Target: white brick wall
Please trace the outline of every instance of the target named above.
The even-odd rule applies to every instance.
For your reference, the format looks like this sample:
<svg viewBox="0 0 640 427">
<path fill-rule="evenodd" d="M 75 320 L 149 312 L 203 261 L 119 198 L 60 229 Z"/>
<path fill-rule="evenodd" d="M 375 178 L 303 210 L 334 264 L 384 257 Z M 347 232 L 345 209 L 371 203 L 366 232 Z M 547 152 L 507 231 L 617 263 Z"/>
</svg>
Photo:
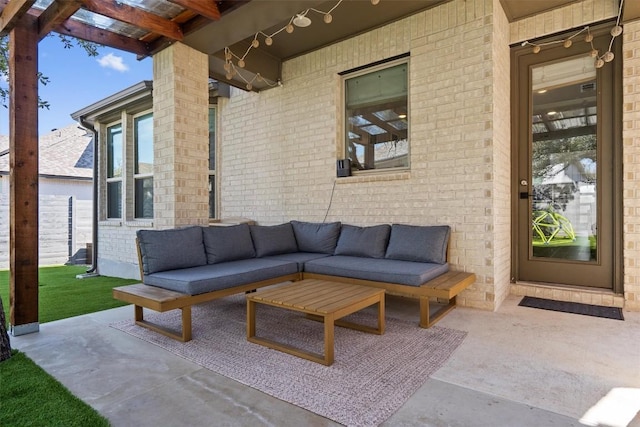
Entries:
<svg viewBox="0 0 640 427">
<path fill-rule="evenodd" d="M 231 99 L 221 101 L 220 140 L 221 165 L 219 169 L 221 217 L 250 217 L 263 224 L 273 224 L 293 219 L 322 221 L 329 210 L 327 219 L 362 225 L 395 222 L 418 224 L 450 224 L 453 229 L 450 256 L 453 268 L 471 271 L 477 274 L 477 282 L 460 296 L 459 301 L 465 305 L 495 310 L 513 289 L 511 285 L 511 225 L 510 44 L 578 27 L 615 16 L 618 7 L 614 0 L 584 0 L 550 12 L 509 24 L 497 0 L 454 0 L 443 5 L 283 63 L 283 86 L 256 94 L 234 90 Z M 342 121 L 340 72 L 410 51 L 411 171 L 345 178 L 335 181 L 335 160 L 344 156 L 341 140 Z M 628 307 L 636 303 L 640 291 L 635 274 L 625 276 Z M 638 141 L 625 132 L 625 147 Z M 638 48 L 627 48 L 626 57 L 633 58 Z M 638 67 L 634 65 L 629 78 L 638 78 Z M 612 296 L 605 303 L 621 304 Z M 636 123 L 638 118 L 628 118 L 624 123 Z M 578 292 L 574 298 L 587 298 Z"/>
<path fill-rule="evenodd" d="M 495 232 L 493 159 L 496 148 L 492 142 L 494 113 L 493 88 L 492 42 L 494 35 L 491 0 L 464 1 L 458 0 L 289 61 L 283 65 L 283 87 L 256 94 L 234 91 L 232 98 L 221 103 L 220 139 L 222 164 L 220 168 L 222 217 L 248 217 L 266 225 L 294 219 L 322 221 L 331 203 L 327 219 L 362 225 L 397 222 L 416 224 L 448 224 L 452 226 L 451 259 L 454 268 L 472 270 L 478 277 L 478 283 L 462 295 L 461 300 L 466 305 L 492 309 L 497 305 L 494 287 L 495 271 L 500 271 L 500 299 L 507 293 L 509 258 L 503 254 L 496 260 L 493 255 Z M 411 170 L 407 172 L 338 179 L 331 202 L 335 178 L 336 159 L 343 157 L 340 132 L 342 127 L 340 72 L 410 51 Z M 501 156 L 508 156 L 508 129 L 500 135 Z M 504 211 L 498 221 L 503 235 L 508 229 Z M 502 46 L 500 54 L 508 59 L 508 47 Z M 509 31 L 503 21 L 501 41 Z M 500 78 L 509 70 L 501 63 Z M 508 185 L 501 176 L 500 186 Z"/>
</svg>

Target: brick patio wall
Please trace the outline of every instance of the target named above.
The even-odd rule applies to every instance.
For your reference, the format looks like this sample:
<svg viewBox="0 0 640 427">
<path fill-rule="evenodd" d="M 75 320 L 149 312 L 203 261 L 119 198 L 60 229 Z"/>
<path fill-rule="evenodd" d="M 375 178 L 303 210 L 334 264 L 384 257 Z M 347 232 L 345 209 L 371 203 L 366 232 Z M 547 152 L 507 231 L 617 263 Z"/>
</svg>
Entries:
<svg viewBox="0 0 640 427">
<path fill-rule="evenodd" d="M 495 310 L 508 294 L 524 290 L 510 285 L 511 255 L 511 233 L 510 66 L 509 45 L 613 17 L 618 13 L 614 0 L 588 0 L 509 24 L 498 0 L 456 0 L 283 63 L 283 86 L 257 94 L 234 90 L 231 99 L 220 101 L 220 150 L 222 163 L 219 168 L 221 217 L 247 217 L 267 225 L 295 219 L 314 221 L 339 221 L 361 225 L 396 222 L 415 224 L 449 224 L 453 228 L 450 257 L 453 268 L 476 272 L 477 282 L 458 297 L 462 305 Z M 410 51 L 411 170 L 335 179 L 335 159 L 342 157 L 341 72 Z M 629 267 L 640 244 L 625 237 L 626 307 L 637 306 L 638 282 Z M 586 293 L 558 291 L 552 297 L 584 301 Z M 637 101 L 625 117 L 625 129 L 637 125 Z M 639 146 L 629 130 L 625 131 L 625 161 L 630 161 L 628 146 Z M 613 305 L 623 305 L 622 295 L 605 299 L 597 295 L 593 301 Z M 625 88 L 638 76 L 638 65 L 631 71 L 625 67 Z M 627 64 L 639 50 L 625 46 Z M 626 195 L 635 188 L 626 173 Z M 625 31 L 625 44 L 638 40 Z M 629 104 L 632 95 L 625 94 L 625 105 Z"/>
<path fill-rule="evenodd" d="M 625 307 L 632 310 L 640 311 L 640 82 L 640 20 L 624 25 L 623 43 L 623 171 L 623 203 L 624 275 L 624 285 Z"/>
<path fill-rule="evenodd" d="M 509 129 L 501 130 L 494 141 L 494 118 L 508 111 L 508 26 L 501 10 L 500 26 L 494 26 L 493 0 L 457 0 L 283 63 L 283 86 L 257 94 L 234 91 L 233 97 L 220 103 L 221 185 L 221 216 L 253 218 L 262 224 L 274 224 L 292 219 L 317 221 L 339 221 L 360 225 L 397 222 L 412 224 L 449 224 L 452 228 L 450 258 L 453 268 L 471 271 L 478 275 L 477 283 L 459 297 L 459 303 L 493 310 L 508 293 L 509 255 L 495 238 L 509 237 L 508 193 L 508 173 L 494 177 L 495 156 L 503 163 L 509 159 Z M 410 62 L 411 171 L 356 176 L 336 180 L 336 159 L 342 157 L 341 72 L 407 52 L 411 53 Z M 494 99 L 494 85 L 500 85 L 498 92 L 503 99 L 497 106 Z M 493 55 L 500 57 L 494 65 Z M 496 41 L 502 45 L 494 50 Z"/>
</svg>

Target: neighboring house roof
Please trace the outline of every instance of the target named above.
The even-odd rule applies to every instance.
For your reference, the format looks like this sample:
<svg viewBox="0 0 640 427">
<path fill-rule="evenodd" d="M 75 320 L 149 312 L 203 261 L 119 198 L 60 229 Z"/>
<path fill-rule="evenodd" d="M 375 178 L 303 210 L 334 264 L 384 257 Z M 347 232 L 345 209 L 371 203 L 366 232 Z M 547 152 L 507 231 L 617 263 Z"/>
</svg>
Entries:
<svg viewBox="0 0 640 427">
<path fill-rule="evenodd" d="M 93 175 L 93 150 L 92 135 L 84 129 L 80 128 L 76 123 L 40 136 L 39 141 L 39 175 L 51 177 L 68 178 L 91 179 Z M 0 174 L 9 174 L 9 137 L 5 135 L 0 135 Z"/>
</svg>

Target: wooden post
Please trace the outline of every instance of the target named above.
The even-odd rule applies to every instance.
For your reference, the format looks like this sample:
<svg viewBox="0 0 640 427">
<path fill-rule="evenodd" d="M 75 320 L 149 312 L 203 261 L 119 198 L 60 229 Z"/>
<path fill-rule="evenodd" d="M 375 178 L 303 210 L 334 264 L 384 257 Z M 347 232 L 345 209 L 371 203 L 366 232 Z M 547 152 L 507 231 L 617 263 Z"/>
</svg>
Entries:
<svg viewBox="0 0 640 427">
<path fill-rule="evenodd" d="M 38 312 L 38 157 L 38 33 L 37 20 L 26 14 L 10 33 L 9 48 L 9 80 L 10 178 L 10 332 L 15 336 L 39 331 Z"/>
</svg>

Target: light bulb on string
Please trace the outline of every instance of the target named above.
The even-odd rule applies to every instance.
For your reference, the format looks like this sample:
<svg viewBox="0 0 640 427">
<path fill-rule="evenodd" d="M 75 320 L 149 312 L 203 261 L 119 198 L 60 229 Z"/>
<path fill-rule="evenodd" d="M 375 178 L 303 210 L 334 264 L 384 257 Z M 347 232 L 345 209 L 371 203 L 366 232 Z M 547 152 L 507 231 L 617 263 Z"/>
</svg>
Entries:
<svg viewBox="0 0 640 427">
<path fill-rule="evenodd" d="M 569 39 L 568 39 L 564 41 L 563 46 L 566 48 L 570 48 L 572 45 L 572 41 Z"/>
<path fill-rule="evenodd" d="M 602 59 L 607 63 L 613 61 L 613 60 L 615 56 L 613 52 L 609 51 L 608 51 L 603 55 Z"/>
<path fill-rule="evenodd" d="M 272 37 L 268 37 L 266 38 L 265 39 L 265 45 L 270 46 L 273 44 L 273 40 Z"/>
<path fill-rule="evenodd" d="M 332 22 L 332 15 L 328 13 L 326 14 L 325 14 L 323 19 L 326 24 L 328 24 Z"/>
<path fill-rule="evenodd" d="M 258 48 L 260 44 L 257 38 L 253 38 L 255 39 L 252 42 L 252 47 L 254 48 Z"/>
<path fill-rule="evenodd" d="M 616 37 L 622 34 L 623 30 L 623 29 L 620 25 L 616 25 L 611 29 L 610 33 L 612 37 Z"/>
<path fill-rule="evenodd" d="M 240 68 L 244 68 L 245 66 L 246 65 L 244 60 L 243 59 L 239 59 L 237 64 Z"/>
<path fill-rule="evenodd" d="M 231 66 L 227 61 L 224 65 L 224 69 L 226 72 L 230 72 L 231 68 Z"/>
<path fill-rule="evenodd" d="M 595 62 L 595 67 L 597 68 L 601 68 L 603 67 L 605 62 L 604 61 L 602 58 L 598 58 Z"/>
<path fill-rule="evenodd" d="M 591 43 L 593 40 L 593 35 L 589 33 L 585 36 L 585 42 L 587 43 Z"/>
<path fill-rule="evenodd" d="M 540 46 L 534 45 L 532 49 L 532 52 L 535 54 L 539 53 L 541 49 Z"/>
<path fill-rule="evenodd" d="M 246 86 L 247 90 L 252 90 L 252 85 L 249 81 Z"/>
<path fill-rule="evenodd" d="M 375 6 L 375 5 L 379 4 L 380 0 L 371 0 L 371 4 Z"/>
<path fill-rule="evenodd" d="M 294 26 L 292 24 L 288 24 L 285 29 L 287 33 L 292 34 L 294 30 Z"/>
<path fill-rule="evenodd" d="M 592 49 L 590 53 L 591 57 L 596 58 L 599 54 L 598 50 L 594 49 Z"/>
</svg>

